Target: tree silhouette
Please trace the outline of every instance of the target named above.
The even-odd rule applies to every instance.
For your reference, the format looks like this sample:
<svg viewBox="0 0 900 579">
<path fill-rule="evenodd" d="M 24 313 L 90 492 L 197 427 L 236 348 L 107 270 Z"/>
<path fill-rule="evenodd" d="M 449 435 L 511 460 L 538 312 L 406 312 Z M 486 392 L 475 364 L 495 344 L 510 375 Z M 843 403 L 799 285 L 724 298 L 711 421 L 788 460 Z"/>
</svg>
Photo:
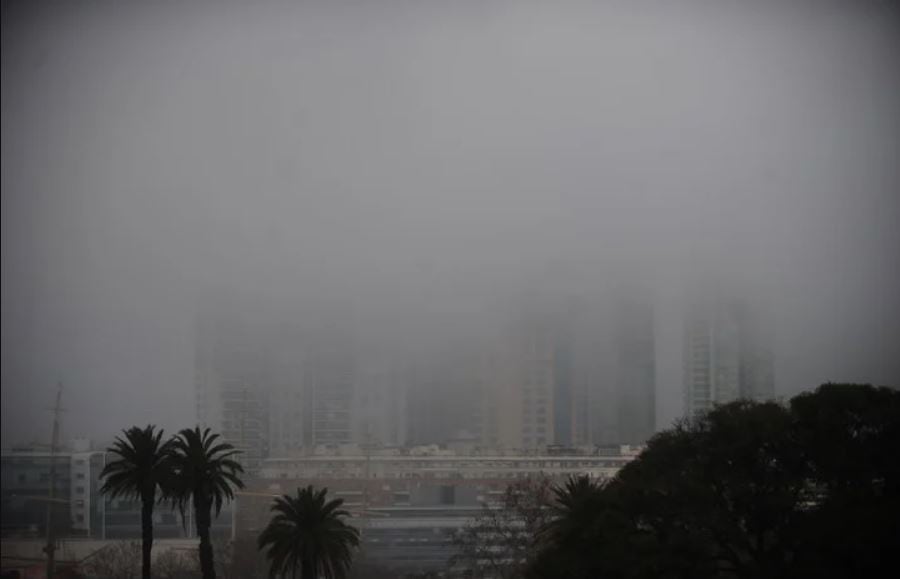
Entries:
<svg viewBox="0 0 900 579">
<path fill-rule="evenodd" d="M 495 577 L 506 579 L 522 577 L 523 569 L 528 566 L 535 553 L 534 546 L 535 536 L 548 524 L 551 514 L 550 508 L 552 501 L 552 484 L 550 478 L 543 476 L 536 476 L 514 482 L 506 487 L 500 504 L 484 504 L 478 516 L 454 535 L 453 540 L 457 553 L 449 562 L 452 573 L 463 573 L 469 577 Z"/>
<path fill-rule="evenodd" d="M 302 579 L 314 579 L 320 576 L 330 579 L 345 577 L 352 561 L 353 551 L 359 544 L 359 534 L 357 530 L 344 522 L 347 512 L 341 509 L 342 499 L 326 501 L 327 489 L 314 490 L 312 486 L 297 489 L 296 497 L 288 495 L 276 498 L 271 508 L 274 516 L 258 538 L 258 549 L 266 549 L 266 555 L 270 562 L 270 576 L 289 573 L 294 577 L 299 567 Z"/>
<path fill-rule="evenodd" d="M 866 577 L 895 576 L 898 570 L 894 555 L 900 530 L 900 418 L 900 391 L 869 386 L 828 384 L 792 399 L 789 405 L 741 400 L 717 407 L 696 419 L 686 420 L 652 438 L 643 452 L 605 485 L 591 488 L 588 480 L 574 480 L 558 491 L 553 520 L 542 533 L 539 552 L 528 569 L 528 576 L 545 578 L 632 577 Z"/>
<path fill-rule="evenodd" d="M 92 553 L 81 564 L 81 570 L 93 577 L 105 579 L 132 579 L 137 576 L 141 558 L 141 546 L 136 542 L 123 540 L 109 543 Z"/>
<path fill-rule="evenodd" d="M 214 579 L 216 576 L 210 530 L 213 510 L 217 516 L 224 503 L 234 498 L 234 488 L 243 488 L 243 483 L 239 476 L 244 470 L 233 458 L 239 451 L 230 444 L 217 441 L 220 435 L 211 433 L 209 428 L 182 429 L 172 443 L 171 459 L 173 476 L 167 488 L 168 493 L 183 515 L 192 502 L 200 542 L 199 555 L 201 570 L 204 579 Z"/>
<path fill-rule="evenodd" d="M 152 424 L 142 429 L 135 426 L 123 431 L 124 437 L 117 437 L 113 445 L 107 451 L 116 458 L 107 463 L 101 474 L 101 478 L 105 479 L 100 491 L 112 498 L 121 497 L 139 500 L 141 504 L 142 543 L 141 547 L 142 577 L 146 579 L 150 578 L 151 558 L 153 539 L 153 523 L 152 518 L 154 507 L 157 501 L 157 490 L 162 490 L 171 473 L 170 452 L 170 441 L 163 442 L 163 429 L 156 431 Z"/>
<path fill-rule="evenodd" d="M 794 427 L 812 483 L 807 503 L 815 508 L 809 508 L 798 532 L 804 539 L 797 552 L 797 566 L 805 576 L 832 577 L 877 577 L 887 572 L 889 562 L 896 562 L 896 549 L 900 535 L 900 446 L 900 392 L 891 389 L 843 384 L 824 384 L 815 392 L 798 395 L 789 402 L 795 422 Z M 899 572 L 896 563 L 892 563 L 893 573 Z"/>
<path fill-rule="evenodd" d="M 186 553 L 171 549 L 158 555 L 154 564 L 156 579 L 195 579 L 198 574 L 198 561 L 196 555 L 192 553 Z"/>
<path fill-rule="evenodd" d="M 588 475 L 572 476 L 561 486 L 553 486 L 554 501 L 551 506 L 552 517 L 540 531 L 540 537 L 547 540 L 565 542 L 585 534 L 594 520 L 598 517 L 603 506 L 602 482 L 591 479 Z"/>
</svg>

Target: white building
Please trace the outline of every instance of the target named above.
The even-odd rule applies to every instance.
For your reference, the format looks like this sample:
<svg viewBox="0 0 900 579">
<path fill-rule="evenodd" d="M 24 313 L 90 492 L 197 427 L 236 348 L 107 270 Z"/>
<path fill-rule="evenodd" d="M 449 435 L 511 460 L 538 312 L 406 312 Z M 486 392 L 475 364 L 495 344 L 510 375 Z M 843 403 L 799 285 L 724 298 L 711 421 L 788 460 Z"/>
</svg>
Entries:
<svg viewBox="0 0 900 579">
<path fill-rule="evenodd" d="M 716 404 L 726 403 L 741 398 L 760 400 L 771 399 L 774 395 L 774 381 L 771 324 L 762 310 L 743 301 L 718 298 L 693 304 L 686 317 L 684 337 L 684 379 L 685 413 L 691 416 L 709 409 Z"/>
</svg>

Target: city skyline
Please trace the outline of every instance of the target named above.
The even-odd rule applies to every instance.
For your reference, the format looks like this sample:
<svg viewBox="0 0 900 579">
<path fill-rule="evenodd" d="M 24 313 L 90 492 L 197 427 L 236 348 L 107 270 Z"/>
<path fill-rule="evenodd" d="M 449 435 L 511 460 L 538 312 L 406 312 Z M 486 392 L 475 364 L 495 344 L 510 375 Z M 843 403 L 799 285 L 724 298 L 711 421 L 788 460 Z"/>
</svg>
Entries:
<svg viewBox="0 0 900 579">
<path fill-rule="evenodd" d="M 118 3 L 116 9 L 45 8 L 15 1 L 3 6 L 3 439 L 44 439 L 56 384 L 64 382 L 68 427 L 95 438 L 109 436 L 124 424 L 156 422 L 170 430 L 195 421 L 194 366 L 195 320 L 204 303 L 232 293 L 309 312 L 336 308 L 391 343 L 406 340 L 427 351 L 430 331 L 477 335 L 507 295 L 555 287 L 582 300 L 631 275 L 644 278 L 657 294 L 657 426 L 670 422 L 683 411 L 680 309 L 694 278 L 715 274 L 770 302 L 774 322 L 776 395 L 787 396 L 824 381 L 895 384 L 900 380 L 900 278 L 895 267 L 900 218 L 895 161 L 895 31 L 888 7 L 835 1 L 833 10 L 812 11 L 751 3 L 638 10 L 587 4 L 552 10 L 529 4 L 476 8 L 382 6 L 343 10 L 314 3 L 265 9 Z"/>
<path fill-rule="evenodd" d="M 3 439 L 3 575 L 48 575 L 245 577 L 283 575 L 510 577 L 871 575 L 893 553 L 896 429 L 900 399 L 900 74 L 900 3 L 881 0 L 411 1 L 7 0 L 0 2 L 2 289 L 0 293 L 0 429 Z M 130 571 L 101 568 L 117 559 Z"/>
<path fill-rule="evenodd" d="M 247 452 L 245 460 L 254 471 L 260 458 L 312 451 L 316 446 L 348 444 L 387 446 L 460 443 L 487 448 L 523 448 L 623 444 L 642 444 L 662 425 L 657 425 L 657 323 L 652 293 L 633 283 L 590 300 L 535 300 L 509 310 L 506 319 L 482 334 L 464 338 L 460 344 L 438 343 L 427 356 L 405 345 L 366 342 L 352 326 L 304 325 L 302 317 L 279 316 L 251 318 L 236 311 L 210 311 L 198 325 L 196 387 L 199 424 L 222 431 L 225 438 Z M 753 390 L 743 386 L 739 393 L 759 399 L 774 397 L 771 369 L 772 335 L 757 334 L 754 352 L 769 352 L 767 383 Z M 742 337 L 746 339 L 750 328 L 767 326 L 752 317 L 764 312 L 741 311 Z M 691 374 L 691 335 L 684 333 L 684 375 Z M 756 365 L 734 361 L 733 370 L 746 382 Z M 686 328 L 692 321 L 697 307 L 686 303 L 683 317 Z M 734 394 L 713 399 L 722 402 L 736 398 L 738 389 Z M 744 360 L 752 351 L 744 345 Z"/>
</svg>

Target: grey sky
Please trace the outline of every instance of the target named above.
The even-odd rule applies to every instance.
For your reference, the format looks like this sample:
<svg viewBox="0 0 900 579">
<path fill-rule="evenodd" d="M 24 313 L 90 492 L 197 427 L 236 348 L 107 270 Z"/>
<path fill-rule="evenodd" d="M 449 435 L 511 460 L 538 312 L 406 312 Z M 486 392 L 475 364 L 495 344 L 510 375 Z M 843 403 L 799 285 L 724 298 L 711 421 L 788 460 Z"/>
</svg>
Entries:
<svg viewBox="0 0 900 579">
<path fill-rule="evenodd" d="M 736 279 L 772 301 L 777 317 L 777 389 L 785 395 L 829 379 L 900 384 L 900 130 L 896 62 L 899 10 L 891 2 L 852 2 L 391 2 L 301 3 L 47 2 L 2 4 L 2 417 L 4 442 L 49 435 L 48 407 L 57 379 L 66 383 L 65 434 L 103 437 L 129 424 L 152 422 L 172 428 L 192 423 L 192 326 L 198 303 L 223 290 L 310 309 L 345 302 L 362 318 L 398 333 L 406 323 L 464 326 L 510 292 L 552 279 L 562 292 L 590 293 L 599 281 L 629 270 L 653 281 L 660 306 L 658 415 L 664 424 L 680 411 L 678 303 L 700 271 Z"/>
</svg>

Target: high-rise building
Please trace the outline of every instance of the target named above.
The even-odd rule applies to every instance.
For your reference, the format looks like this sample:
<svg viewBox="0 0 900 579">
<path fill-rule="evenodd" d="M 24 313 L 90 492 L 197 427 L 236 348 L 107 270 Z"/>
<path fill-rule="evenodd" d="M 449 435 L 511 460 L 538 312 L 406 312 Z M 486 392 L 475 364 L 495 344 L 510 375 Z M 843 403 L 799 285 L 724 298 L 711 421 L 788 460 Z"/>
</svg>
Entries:
<svg viewBox="0 0 900 579">
<path fill-rule="evenodd" d="M 630 293 L 604 293 L 589 301 L 576 299 L 545 302 L 545 307 L 534 307 L 499 334 L 485 351 L 480 374 L 484 395 L 481 443 L 488 446 L 523 448 L 555 446 L 642 444 L 655 432 L 655 333 L 653 303 L 646 294 L 632 289 Z"/>
<path fill-rule="evenodd" d="M 259 327 L 235 316 L 209 316 L 200 319 L 195 352 L 195 385 L 198 424 L 202 427 L 209 427 L 241 451 L 240 459 L 245 469 L 252 473 L 258 468 L 260 460 L 268 455 L 270 375 Z"/>
<path fill-rule="evenodd" d="M 269 415 L 269 435 L 271 452 L 278 455 L 294 454 L 302 449 L 324 444 L 343 444 L 353 441 L 352 407 L 357 386 L 357 361 L 353 340 L 347 333 L 330 328 L 302 327 L 298 324 L 279 323 L 268 327 L 264 336 L 270 396 Z"/>
<path fill-rule="evenodd" d="M 656 410 L 655 333 L 653 306 L 648 299 L 622 297 L 616 301 L 613 345 L 615 354 L 614 376 L 617 444 L 641 444 L 654 435 Z"/>
<path fill-rule="evenodd" d="M 272 328 L 274 333 L 267 342 L 268 390 L 268 448 L 270 456 L 284 456 L 299 453 L 309 439 L 305 434 L 311 421 L 311 415 L 306 410 L 312 395 L 307 388 L 306 372 L 308 355 L 302 331 L 297 325 L 282 324 Z"/>
<path fill-rule="evenodd" d="M 655 318 L 653 304 L 649 296 L 635 288 L 631 288 L 631 292 L 609 292 L 599 296 L 591 303 L 581 308 L 575 319 L 574 357 L 573 372 L 574 424 L 573 431 L 575 444 L 609 445 L 643 443 L 655 432 L 656 396 Z"/>
<path fill-rule="evenodd" d="M 310 336 L 304 371 L 306 402 L 304 409 L 307 416 L 305 431 L 305 439 L 308 446 L 349 443 L 353 440 L 352 421 L 351 413 L 354 393 L 356 369 L 353 345 L 349 337 L 342 333 L 319 331 Z"/>
<path fill-rule="evenodd" d="M 225 439 L 240 449 L 243 466 L 253 474 L 264 457 L 296 454 L 319 445 L 372 442 L 384 444 L 403 444 L 406 439 L 405 406 L 406 395 L 405 374 L 393 359 L 386 356 L 360 357 L 351 332 L 324 324 L 308 325 L 268 318 L 216 313 L 201 317 L 197 333 L 195 379 L 198 423 L 222 434 Z"/>
<path fill-rule="evenodd" d="M 355 372 L 355 385 L 351 410 L 352 422 L 352 440 L 368 445 L 403 446 L 407 441 L 407 422 L 406 393 L 409 373 L 406 364 L 392 356 L 382 353 L 374 353 L 369 355 L 358 357 Z"/>
<path fill-rule="evenodd" d="M 415 445 L 446 444 L 457 441 L 480 442 L 484 411 L 482 397 L 484 377 L 480 371 L 483 345 L 480 340 L 438 340 L 438 342 L 418 347 L 409 357 L 410 362 L 405 369 L 407 388 L 407 444 Z"/>
<path fill-rule="evenodd" d="M 564 314 L 552 327 L 549 337 L 552 343 L 552 358 L 550 370 L 552 376 L 553 418 L 553 444 L 568 447 L 572 445 L 575 439 L 575 347 L 572 320 Z"/>
<path fill-rule="evenodd" d="M 479 373 L 484 403 L 482 417 L 481 436 L 483 445 L 510 448 L 532 448 L 553 445 L 570 445 L 574 442 L 576 393 L 574 387 L 576 380 L 574 360 L 575 350 L 570 320 L 564 315 L 530 314 L 509 325 L 484 352 Z"/>
<path fill-rule="evenodd" d="M 764 312 L 744 300 L 716 298 L 692 304 L 686 316 L 683 353 L 684 357 L 685 414 L 691 415 L 706 411 L 716 404 L 726 403 L 741 398 L 762 400 L 774 397 L 774 380 L 771 326 Z"/>
</svg>

